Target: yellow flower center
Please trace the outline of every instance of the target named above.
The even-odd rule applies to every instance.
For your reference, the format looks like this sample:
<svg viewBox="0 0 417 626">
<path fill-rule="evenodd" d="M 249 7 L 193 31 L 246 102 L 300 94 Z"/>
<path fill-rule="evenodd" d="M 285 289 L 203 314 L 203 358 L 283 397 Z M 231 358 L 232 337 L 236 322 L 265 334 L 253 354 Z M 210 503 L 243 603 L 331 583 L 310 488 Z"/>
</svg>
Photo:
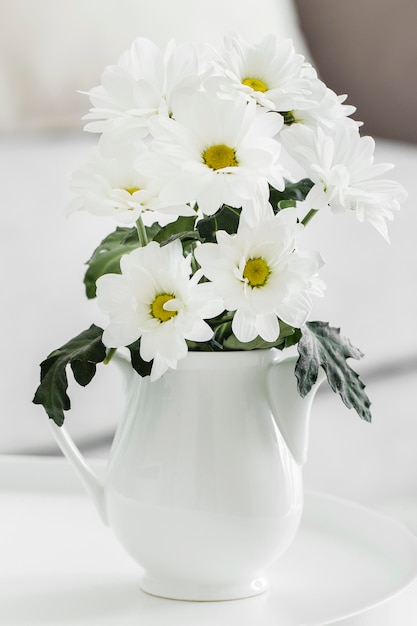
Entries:
<svg viewBox="0 0 417 626">
<path fill-rule="evenodd" d="M 251 287 L 259 287 L 264 286 L 267 281 L 270 271 L 268 266 L 266 262 L 261 258 L 254 258 L 248 260 L 245 265 L 243 272 L 243 276 L 248 282 Z"/>
<path fill-rule="evenodd" d="M 246 77 L 242 82 L 242 84 L 250 87 L 255 91 L 256 91 L 264 93 L 268 90 L 268 87 L 266 83 L 260 79 L 252 77 Z"/>
<path fill-rule="evenodd" d="M 164 304 L 170 300 L 174 299 L 174 296 L 169 294 L 164 293 L 156 296 L 154 300 L 151 305 L 151 313 L 154 318 L 158 319 L 162 322 L 166 322 L 177 314 L 177 311 L 169 311 L 164 308 Z"/>
<path fill-rule="evenodd" d="M 131 195 L 132 195 L 136 192 L 140 190 L 139 189 L 138 187 L 132 187 L 124 189 Z"/>
<path fill-rule="evenodd" d="M 228 167 L 234 167 L 238 165 L 235 150 L 224 144 L 218 144 L 210 147 L 203 152 L 202 157 L 205 164 L 212 169 L 216 170 Z"/>
</svg>

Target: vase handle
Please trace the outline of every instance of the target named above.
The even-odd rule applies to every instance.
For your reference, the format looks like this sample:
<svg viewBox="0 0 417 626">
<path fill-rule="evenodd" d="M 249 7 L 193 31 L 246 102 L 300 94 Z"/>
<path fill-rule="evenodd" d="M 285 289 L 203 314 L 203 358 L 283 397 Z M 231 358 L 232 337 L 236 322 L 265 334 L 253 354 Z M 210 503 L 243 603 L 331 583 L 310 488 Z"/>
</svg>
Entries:
<svg viewBox="0 0 417 626">
<path fill-rule="evenodd" d="M 102 520 L 106 525 L 108 524 L 107 513 L 105 505 L 104 488 L 101 482 L 86 461 L 65 427 L 66 426 L 58 426 L 50 419 L 50 425 L 55 439 L 64 455 L 75 470 L 82 483 L 90 496 Z"/>
<path fill-rule="evenodd" d="M 50 426 L 54 437 L 63 454 L 73 467 L 93 502 L 103 522 L 108 526 L 108 517 L 106 508 L 104 486 L 98 477 L 88 464 L 67 430 L 64 426 L 58 426 L 53 420 L 49 420 Z M 115 354 L 112 359 L 118 364 L 122 371 L 133 371 L 127 359 L 121 355 Z"/>
</svg>

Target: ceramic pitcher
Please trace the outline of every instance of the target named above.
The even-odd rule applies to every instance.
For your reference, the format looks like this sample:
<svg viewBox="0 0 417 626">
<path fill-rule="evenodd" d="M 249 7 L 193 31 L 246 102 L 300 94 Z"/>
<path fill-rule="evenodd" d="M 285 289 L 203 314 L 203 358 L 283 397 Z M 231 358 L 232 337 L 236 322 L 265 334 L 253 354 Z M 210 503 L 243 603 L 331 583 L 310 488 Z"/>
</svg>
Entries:
<svg viewBox="0 0 417 626">
<path fill-rule="evenodd" d="M 111 449 L 104 484 L 99 483 L 64 428 L 51 423 L 54 434 L 63 452 L 72 463 L 97 506 L 103 520 L 110 526 L 122 545 L 143 569 L 142 590 L 151 594 L 174 599 L 207 601 L 244 598 L 263 592 L 268 588 L 267 569 L 290 545 L 298 529 L 303 507 L 302 465 L 306 458 L 309 416 L 313 397 L 323 375 L 308 396 L 302 400 L 297 391 L 294 370 L 296 358 L 283 359 L 278 350 L 256 350 L 244 352 L 191 352 L 178 365 L 155 382 L 140 377 L 126 360 L 122 365 L 126 379 L 127 401 L 124 415 L 118 427 Z"/>
</svg>

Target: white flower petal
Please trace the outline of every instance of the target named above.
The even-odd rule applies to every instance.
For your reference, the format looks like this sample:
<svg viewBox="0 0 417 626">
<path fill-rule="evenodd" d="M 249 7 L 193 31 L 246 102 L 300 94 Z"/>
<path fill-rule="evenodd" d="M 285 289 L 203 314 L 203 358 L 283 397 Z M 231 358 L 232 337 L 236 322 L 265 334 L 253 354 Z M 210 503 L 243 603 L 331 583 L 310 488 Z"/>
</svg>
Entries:
<svg viewBox="0 0 417 626">
<path fill-rule="evenodd" d="M 197 342 L 201 342 L 208 341 L 213 337 L 213 329 L 203 320 L 197 320 L 192 327 L 191 330 L 187 331 L 186 335 L 186 339 Z"/>
<path fill-rule="evenodd" d="M 156 354 L 154 358 L 151 370 L 150 379 L 152 383 L 157 380 L 170 368 L 176 368 L 176 362 L 169 362 L 159 354 Z"/>
<path fill-rule="evenodd" d="M 273 342 L 277 340 L 279 336 L 280 331 L 279 322 L 276 314 L 272 314 L 268 315 L 257 315 L 256 322 L 259 336 L 266 341 Z"/>
<path fill-rule="evenodd" d="M 102 339 L 105 346 L 109 348 L 115 348 L 129 345 L 135 341 L 140 337 L 140 332 L 134 322 L 134 320 L 130 320 L 130 324 L 127 320 L 123 323 L 112 323 L 104 330 Z"/>
<path fill-rule="evenodd" d="M 258 335 L 258 331 L 256 323 L 256 317 L 253 315 L 240 309 L 235 312 L 232 323 L 232 328 L 233 332 L 238 340 L 242 342 L 248 342 L 254 340 Z"/>
</svg>

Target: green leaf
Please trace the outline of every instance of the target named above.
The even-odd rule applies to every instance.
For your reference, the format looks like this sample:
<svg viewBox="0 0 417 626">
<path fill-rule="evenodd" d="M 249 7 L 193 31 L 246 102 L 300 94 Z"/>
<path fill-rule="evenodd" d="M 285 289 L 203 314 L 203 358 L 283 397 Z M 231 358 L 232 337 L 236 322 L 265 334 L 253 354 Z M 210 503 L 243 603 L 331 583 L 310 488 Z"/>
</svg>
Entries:
<svg viewBox="0 0 417 626">
<path fill-rule="evenodd" d="M 227 340 L 232 334 L 232 323 L 231 319 L 227 319 L 227 312 L 225 320 L 223 315 L 220 316 L 220 320 L 223 316 L 224 321 L 216 326 L 213 338 L 210 342 L 212 349 L 219 350 L 224 350 L 224 345 Z"/>
<path fill-rule="evenodd" d="M 145 226 L 145 230 L 148 242 L 149 241 L 156 240 L 157 234 L 161 231 L 162 227 L 160 226 L 158 222 L 154 222 L 153 224 L 149 226 Z"/>
<path fill-rule="evenodd" d="M 298 391 L 302 397 L 306 396 L 316 381 L 319 367 L 323 367 L 332 390 L 340 395 L 345 405 L 349 408 L 354 408 L 360 417 L 369 422 L 371 421 L 370 407 L 371 403 L 364 390 L 365 386 L 360 379 L 358 374 L 347 364 L 346 358 L 360 359 L 363 355 L 358 348 L 353 347 L 349 340 L 342 336 L 339 329 L 330 327 L 328 323 L 317 321 L 307 323 L 301 330 L 302 335 L 298 345 L 299 357 L 294 371 L 298 381 Z"/>
<path fill-rule="evenodd" d="M 140 354 L 140 338 L 133 343 L 131 345 L 127 346 L 130 352 L 132 366 L 139 375 L 143 377 L 149 376 L 152 368 L 153 361 L 148 362 L 143 359 Z"/>
<path fill-rule="evenodd" d="M 295 345 L 298 343 L 301 337 L 301 330 L 297 328 L 294 328 L 293 331 L 295 331 L 291 334 L 288 334 L 285 338 L 284 348 L 286 349 Z"/>
<path fill-rule="evenodd" d="M 219 230 L 223 230 L 230 234 L 236 233 L 239 222 L 241 210 L 231 207 L 227 205 L 223 205 L 214 215 L 200 220 L 197 224 L 197 228 L 200 235 L 204 242 L 215 242 L 216 240 L 215 234 Z"/>
<path fill-rule="evenodd" d="M 154 235 L 153 240 L 157 242 L 161 245 L 165 245 L 178 238 L 182 239 L 187 238 L 199 238 L 198 233 L 194 228 L 196 216 L 181 216 L 174 222 L 170 223 L 163 227 Z"/>
<path fill-rule="evenodd" d="M 102 341 L 103 330 L 93 324 L 88 330 L 84 331 L 50 354 L 41 364 L 41 382 L 35 394 L 33 402 L 42 405 L 50 418 L 60 427 L 64 421 L 64 411 L 70 410 L 70 400 L 67 394 L 68 383 L 66 368 L 70 364 L 76 380 L 80 385 L 85 386 L 91 381 L 96 371 L 96 365 L 104 360 L 106 355 L 106 349 Z"/>
<path fill-rule="evenodd" d="M 270 195 L 269 200 L 275 211 L 276 212 L 284 208 L 294 206 L 294 204 L 288 204 L 288 200 L 294 203 L 297 201 L 303 201 L 314 184 L 310 179 L 306 178 L 294 183 L 287 180 L 285 182 L 285 190 L 279 191 L 270 186 Z"/>
<path fill-rule="evenodd" d="M 191 241 L 201 241 L 200 237 L 197 231 L 183 231 L 180 233 L 174 234 L 160 243 L 161 247 L 166 245 L 178 239 L 182 241 L 184 245 Z"/>
<path fill-rule="evenodd" d="M 85 386 L 90 383 L 96 372 L 96 365 L 94 362 L 88 361 L 78 358 L 73 358 L 70 363 L 73 374 L 76 381 L 80 386 Z"/>
<path fill-rule="evenodd" d="M 88 269 L 84 278 L 84 282 L 86 289 L 86 294 L 89 299 L 96 297 L 96 281 L 101 276 L 110 273 L 120 274 L 120 260 L 123 255 L 128 253 L 139 247 L 139 241 L 136 228 L 117 227 L 115 231 L 107 236 L 99 245 L 95 250 L 87 263 Z"/>
</svg>

